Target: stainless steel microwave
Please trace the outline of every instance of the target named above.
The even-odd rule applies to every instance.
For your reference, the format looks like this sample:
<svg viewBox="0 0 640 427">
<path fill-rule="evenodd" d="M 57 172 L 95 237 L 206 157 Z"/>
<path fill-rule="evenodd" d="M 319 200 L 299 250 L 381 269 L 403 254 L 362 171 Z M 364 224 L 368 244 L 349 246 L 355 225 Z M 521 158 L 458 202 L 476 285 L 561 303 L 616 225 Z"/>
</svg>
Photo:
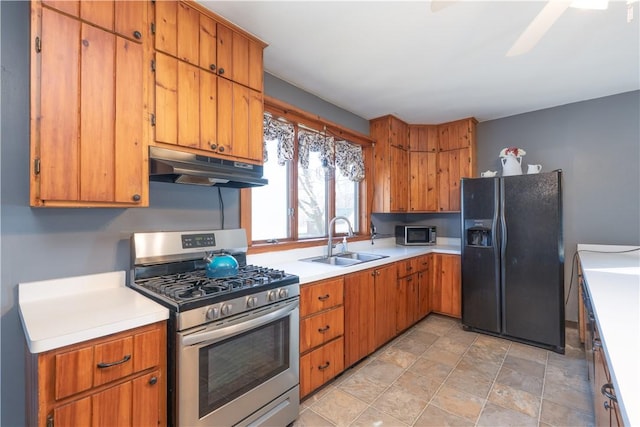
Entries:
<svg viewBox="0 0 640 427">
<path fill-rule="evenodd" d="M 396 225 L 395 230 L 396 244 L 408 246 L 435 245 L 436 243 L 436 226 L 410 225 Z"/>
</svg>

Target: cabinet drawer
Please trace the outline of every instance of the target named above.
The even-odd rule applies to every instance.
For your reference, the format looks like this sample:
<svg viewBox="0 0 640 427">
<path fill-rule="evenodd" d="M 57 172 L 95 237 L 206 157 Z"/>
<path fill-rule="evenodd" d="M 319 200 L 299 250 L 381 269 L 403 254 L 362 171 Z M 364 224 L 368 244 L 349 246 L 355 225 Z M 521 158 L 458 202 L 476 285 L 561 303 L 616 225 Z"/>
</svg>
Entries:
<svg viewBox="0 0 640 427">
<path fill-rule="evenodd" d="M 117 379 L 130 375 L 133 371 L 133 337 L 131 336 L 125 338 L 119 339 L 96 345 L 94 349 L 95 366 L 94 371 L 94 386 L 98 386 Z"/>
<path fill-rule="evenodd" d="M 430 258 L 431 260 L 431 255 L 422 255 L 418 257 L 416 257 L 416 265 L 417 271 L 425 271 L 429 268 Z"/>
<path fill-rule="evenodd" d="M 308 285 L 301 286 L 300 305 L 300 316 L 304 317 L 311 314 L 343 304 L 343 278 L 341 278 L 327 280 Z"/>
<path fill-rule="evenodd" d="M 406 260 L 399 261 L 396 263 L 397 273 L 398 278 L 407 276 L 414 273 L 418 271 L 418 258 L 414 257 Z"/>
<path fill-rule="evenodd" d="M 55 355 L 55 386 L 55 399 L 58 400 L 89 389 L 93 387 L 93 345 L 83 348 Z"/>
<path fill-rule="evenodd" d="M 336 376 L 344 370 L 344 339 L 341 337 L 301 357 L 300 362 L 300 390 L 301 396 L 305 396 L 313 391 Z"/>
<path fill-rule="evenodd" d="M 335 338 L 344 334 L 344 309 L 341 305 L 340 307 L 311 316 L 306 318 L 301 321 L 300 330 L 300 354 L 310 349 L 318 346 Z"/>
</svg>

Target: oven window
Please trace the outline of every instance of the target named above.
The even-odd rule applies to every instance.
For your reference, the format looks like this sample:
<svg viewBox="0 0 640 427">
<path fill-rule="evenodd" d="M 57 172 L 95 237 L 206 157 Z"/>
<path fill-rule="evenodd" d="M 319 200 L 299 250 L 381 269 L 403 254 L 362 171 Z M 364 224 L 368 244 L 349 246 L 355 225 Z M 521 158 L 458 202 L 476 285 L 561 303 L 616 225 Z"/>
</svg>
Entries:
<svg viewBox="0 0 640 427">
<path fill-rule="evenodd" d="M 289 341 L 290 317 L 288 316 L 268 324 L 203 348 L 199 350 L 199 416 L 203 417 L 222 406 L 289 368 Z"/>
</svg>

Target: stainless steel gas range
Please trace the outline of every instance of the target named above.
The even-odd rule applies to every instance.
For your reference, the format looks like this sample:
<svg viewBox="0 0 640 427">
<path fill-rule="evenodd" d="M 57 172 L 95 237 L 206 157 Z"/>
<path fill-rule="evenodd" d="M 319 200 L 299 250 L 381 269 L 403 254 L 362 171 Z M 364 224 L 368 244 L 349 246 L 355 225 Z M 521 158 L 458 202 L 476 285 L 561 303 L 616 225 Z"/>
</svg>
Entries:
<svg viewBox="0 0 640 427">
<path fill-rule="evenodd" d="M 243 229 L 230 230 L 136 233 L 132 236 L 132 268 L 130 286 L 171 309 L 168 350 L 169 420 L 175 426 L 288 425 L 297 418 L 299 407 L 299 278 L 283 271 L 246 264 L 247 237 Z M 224 278 L 207 278 L 205 254 L 220 251 L 233 255 L 239 262 L 238 275 Z"/>
</svg>

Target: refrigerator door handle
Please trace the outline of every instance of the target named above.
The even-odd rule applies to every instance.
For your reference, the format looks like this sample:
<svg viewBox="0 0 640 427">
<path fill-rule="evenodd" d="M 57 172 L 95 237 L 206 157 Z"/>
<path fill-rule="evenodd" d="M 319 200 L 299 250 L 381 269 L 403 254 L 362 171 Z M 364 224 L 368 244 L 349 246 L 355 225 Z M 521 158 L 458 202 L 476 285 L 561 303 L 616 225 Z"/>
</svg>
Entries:
<svg viewBox="0 0 640 427">
<path fill-rule="evenodd" d="M 500 271 L 501 313 L 505 314 L 505 305 L 506 297 L 505 293 L 506 273 L 506 262 L 505 258 L 506 254 L 507 238 L 507 227 L 504 209 L 505 209 L 505 195 L 504 180 L 499 178 L 499 203 L 500 233 L 500 241 L 499 256 L 497 257 L 500 261 Z M 502 315 L 501 318 L 501 330 L 506 332 L 506 316 Z"/>
</svg>

